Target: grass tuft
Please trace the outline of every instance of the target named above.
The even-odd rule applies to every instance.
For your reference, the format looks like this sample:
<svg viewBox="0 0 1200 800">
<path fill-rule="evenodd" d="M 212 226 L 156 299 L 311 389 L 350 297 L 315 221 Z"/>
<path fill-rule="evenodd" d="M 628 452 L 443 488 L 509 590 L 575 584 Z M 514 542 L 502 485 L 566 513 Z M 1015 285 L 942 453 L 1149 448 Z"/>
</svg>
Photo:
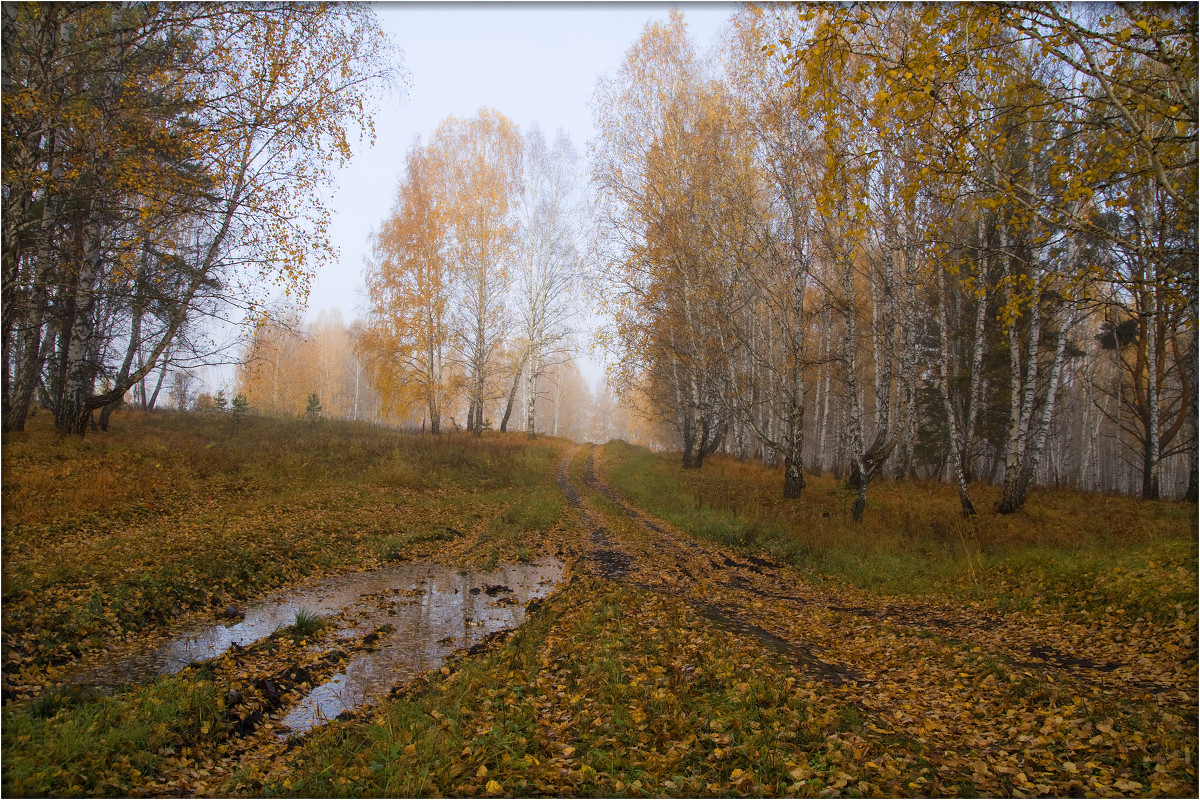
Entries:
<svg viewBox="0 0 1200 800">
<path fill-rule="evenodd" d="M 110 696 L 97 696 L 84 692 L 61 692 L 35 705 L 42 713 L 22 713 L 6 709 L 3 720 L 3 744 L 4 754 L 3 793 L 8 796 L 75 796 L 86 794 L 131 795 L 161 763 L 188 748 L 215 745 L 229 734 L 229 725 L 223 715 L 218 692 L 213 683 L 175 676 L 130 691 Z"/>
<path fill-rule="evenodd" d="M 324 617 L 309 609 L 300 608 L 295 612 L 294 623 L 285 629 L 288 635 L 295 641 L 300 641 L 312 637 L 325 628 L 328 622 Z"/>
</svg>

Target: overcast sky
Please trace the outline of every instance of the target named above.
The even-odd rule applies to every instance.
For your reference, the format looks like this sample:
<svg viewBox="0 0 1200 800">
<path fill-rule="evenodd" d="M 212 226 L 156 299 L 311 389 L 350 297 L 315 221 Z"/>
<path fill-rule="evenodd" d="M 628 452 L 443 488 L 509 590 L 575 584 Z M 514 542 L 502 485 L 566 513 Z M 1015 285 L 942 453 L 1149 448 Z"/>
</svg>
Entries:
<svg viewBox="0 0 1200 800">
<path fill-rule="evenodd" d="M 372 5 L 386 30 L 393 34 L 402 54 L 408 85 L 402 96 L 385 104 L 377 117 L 375 147 L 360 147 L 349 167 L 342 171 L 330 198 L 332 243 L 340 249 L 340 260 L 318 273 L 307 307 L 310 320 L 323 310 L 338 308 L 347 323 L 358 316 L 364 302 L 362 273 L 369 234 L 390 210 L 406 150 L 418 134 L 426 141 L 441 120 L 450 115 L 471 116 L 482 106 L 492 107 L 525 129 L 536 121 L 551 140 L 557 128 L 566 128 L 581 155 L 592 135 L 590 101 L 598 76 L 615 73 L 626 51 L 650 19 L 664 19 L 672 6 L 682 8 L 699 49 L 707 49 L 734 9 L 728 3 L 381 3 Z M 588 363 L 584 369 L 594 380 L 597 368 Z"/>
</svg>

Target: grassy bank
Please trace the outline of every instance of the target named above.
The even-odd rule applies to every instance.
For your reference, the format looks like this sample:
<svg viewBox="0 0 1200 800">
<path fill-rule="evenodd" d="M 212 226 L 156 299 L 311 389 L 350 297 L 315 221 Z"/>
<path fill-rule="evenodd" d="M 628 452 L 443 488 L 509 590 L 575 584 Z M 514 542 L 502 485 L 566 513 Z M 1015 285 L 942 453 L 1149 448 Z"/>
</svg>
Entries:
<svg viewBox="0 0 1200 800">
<path fill-rule="evenodd" d="M 1154 502 L 1065 490 L 1035 490 L 1021 513 L 1003 516 L 992 511 L 999 499 L 999 486 L 973 485 L 976 508 L 987 509 L 971 520 L 961 518 L 956 490 L 939 483 L 881 481 L 872 485 L 863 521 L 856 525 L 850 515 L 853 492 L 832 476 L 811 476 L 800 500 L 785 501 L 781 496 L 782 477 L 779 471 L 721 456 L 710 457 L 702 470 L 682 470 L 676 457 L 617 442 L 603 448 L 601 473 L 631 502 L 701 538 L 767 552 L 813 577 L 848 581 L 863 588 L 888 594 L 947 594 L 1020 607 L 1048 606 L 1092 614 L 1120 613 L 1175 620 L 1181 607 L 1194 612 L 1197 600 L 1197 506 L 1188 503 Z"/>
<path fill-rule="evenodd" d="M 24 713 L 5 712 L 3 726 L 4 772 L 3 788 L 6 796 L 80 796 L 88 793 L 127 797 L 170 762 L 193 760 L 202 752 L 226 752 L 230 727 L 223 717 L 222 689 L 188 672 L 113 696 L 100 696 L 85 690 L 61 688 L 46 694 Z"/>
<path fill-rule="evenodd" d="M 33 418 L 28 432 L 5 435 L 3 446 L 3 662 L 6 693 L 19 695 L 21 685 L 41 685 L 46 669 L 91 649 L 187 613 L 216 609 L 306 576 L 449 548 L 468 552 L 480 560 L 528 555 L 555 520 L 553 474 L 562 443 L 526 444 L 516 437 L 453 435 L 423 437 L 355 423 L 248 418 L 235 427 L 229 415 L 127 413 L 114 416 L 110 432 L 79 439 L 57 437 L 46 414 Z"/>
</svg>

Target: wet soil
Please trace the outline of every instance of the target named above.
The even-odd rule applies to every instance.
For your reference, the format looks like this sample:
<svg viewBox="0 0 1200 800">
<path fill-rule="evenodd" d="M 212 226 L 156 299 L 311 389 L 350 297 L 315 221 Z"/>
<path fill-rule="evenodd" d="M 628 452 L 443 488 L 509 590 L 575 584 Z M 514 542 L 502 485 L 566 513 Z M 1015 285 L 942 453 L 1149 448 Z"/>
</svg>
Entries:
<svg viewBox="0 0 1200 800">
<path fill-rule="evenodd" d="M 644 549 L 634 557 L 618 540 L 602 523 L 600 514 L 587 503 L 569 476 L 570 455 L 559 465 L 558 482 L 568 500 L 582 515 L 586 524 L 589 546 L 582 561 L 583 568 L 605 579 L 628 582 L 648 591 L 672 595 L 681 599 L 703 617 L 731 633 L 753 638 L 763 646 L 783 656 L 814 677 L 836 684 L 863 679 L 853 668 L 826 660 L 809 644 L 784 638 L 761 625 L 744 618 L 745 597 L 731 602 L 705 589 L 715 584 L 719 588 L 748 589 L 751 595 L 762 594 L 737 572 L 740 568 L 761 574 L 763 567 L 775 566 L 773 562 L 755 557 L 747 564 L 672 531 L 668 525 L 631 506 L 597 478 L 594 450 L 584 465 L 587 488 L 600 494 L 619 507 L 632 520 L 652 536 L 653 559 Z"/>
<path fill-rule="evenodd" d="M 260 688 L 275 707 L 288 688 L 307 684 L 310 688 L 279 720 L 290 732 L 301 732 L 387 695 L 396 686 L 443 664 L 454 652 L 477 645 L 489 635 L 521 625 L 529 602 L 546 597 L 563 577 L 565 565 L 557 559 L 547 558 L 528 564 L 507 564 L 488 572 L 472 572 L 430 563 L 406 562 L 364 572 L 337 575 L 263 597 L 245 608 L 240 619 L 196 624 L 167 634 L 157 645 L 106 653 L 78 665 L 69 680 L 102 690 L 178 672 L 189 665 L 244 650 L 294 623 L 300 610 L 327 619 L 336 629 L 308 647 L 302 659 L 311 664 L 347 661 L 326 678 L 315 680 L 311 665 L 298 674 L 273 676 Z"/>
</svg>

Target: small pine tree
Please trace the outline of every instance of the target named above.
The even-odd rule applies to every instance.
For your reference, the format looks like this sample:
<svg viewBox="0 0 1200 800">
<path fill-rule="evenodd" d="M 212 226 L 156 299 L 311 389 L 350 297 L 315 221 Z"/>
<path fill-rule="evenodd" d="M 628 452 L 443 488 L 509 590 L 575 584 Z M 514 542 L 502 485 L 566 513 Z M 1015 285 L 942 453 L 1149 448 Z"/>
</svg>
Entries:
<svg viewBox="0 0 1200 800">
<path fill-rule="evenodd" d="M 317 392 L 313 392 L 307 399 L 307 407 L 305 413 L 309 419 L 318 419 L 321 415 L 322 409 Z"/>
<path fill-rule="evenodd" d="M 243 394 L 239 393 L 233 399 L 231 408 L 235 426 L 243 419 L 249 408 L 248 402 Z"/>
<path fill-rule="evenodd" d="M 227 407 L 228 402 L 224 394 L 223 390 L 218 390 L 218 391 L 212 400 L 217 411 L 225 411 Z"/>
</svg>

